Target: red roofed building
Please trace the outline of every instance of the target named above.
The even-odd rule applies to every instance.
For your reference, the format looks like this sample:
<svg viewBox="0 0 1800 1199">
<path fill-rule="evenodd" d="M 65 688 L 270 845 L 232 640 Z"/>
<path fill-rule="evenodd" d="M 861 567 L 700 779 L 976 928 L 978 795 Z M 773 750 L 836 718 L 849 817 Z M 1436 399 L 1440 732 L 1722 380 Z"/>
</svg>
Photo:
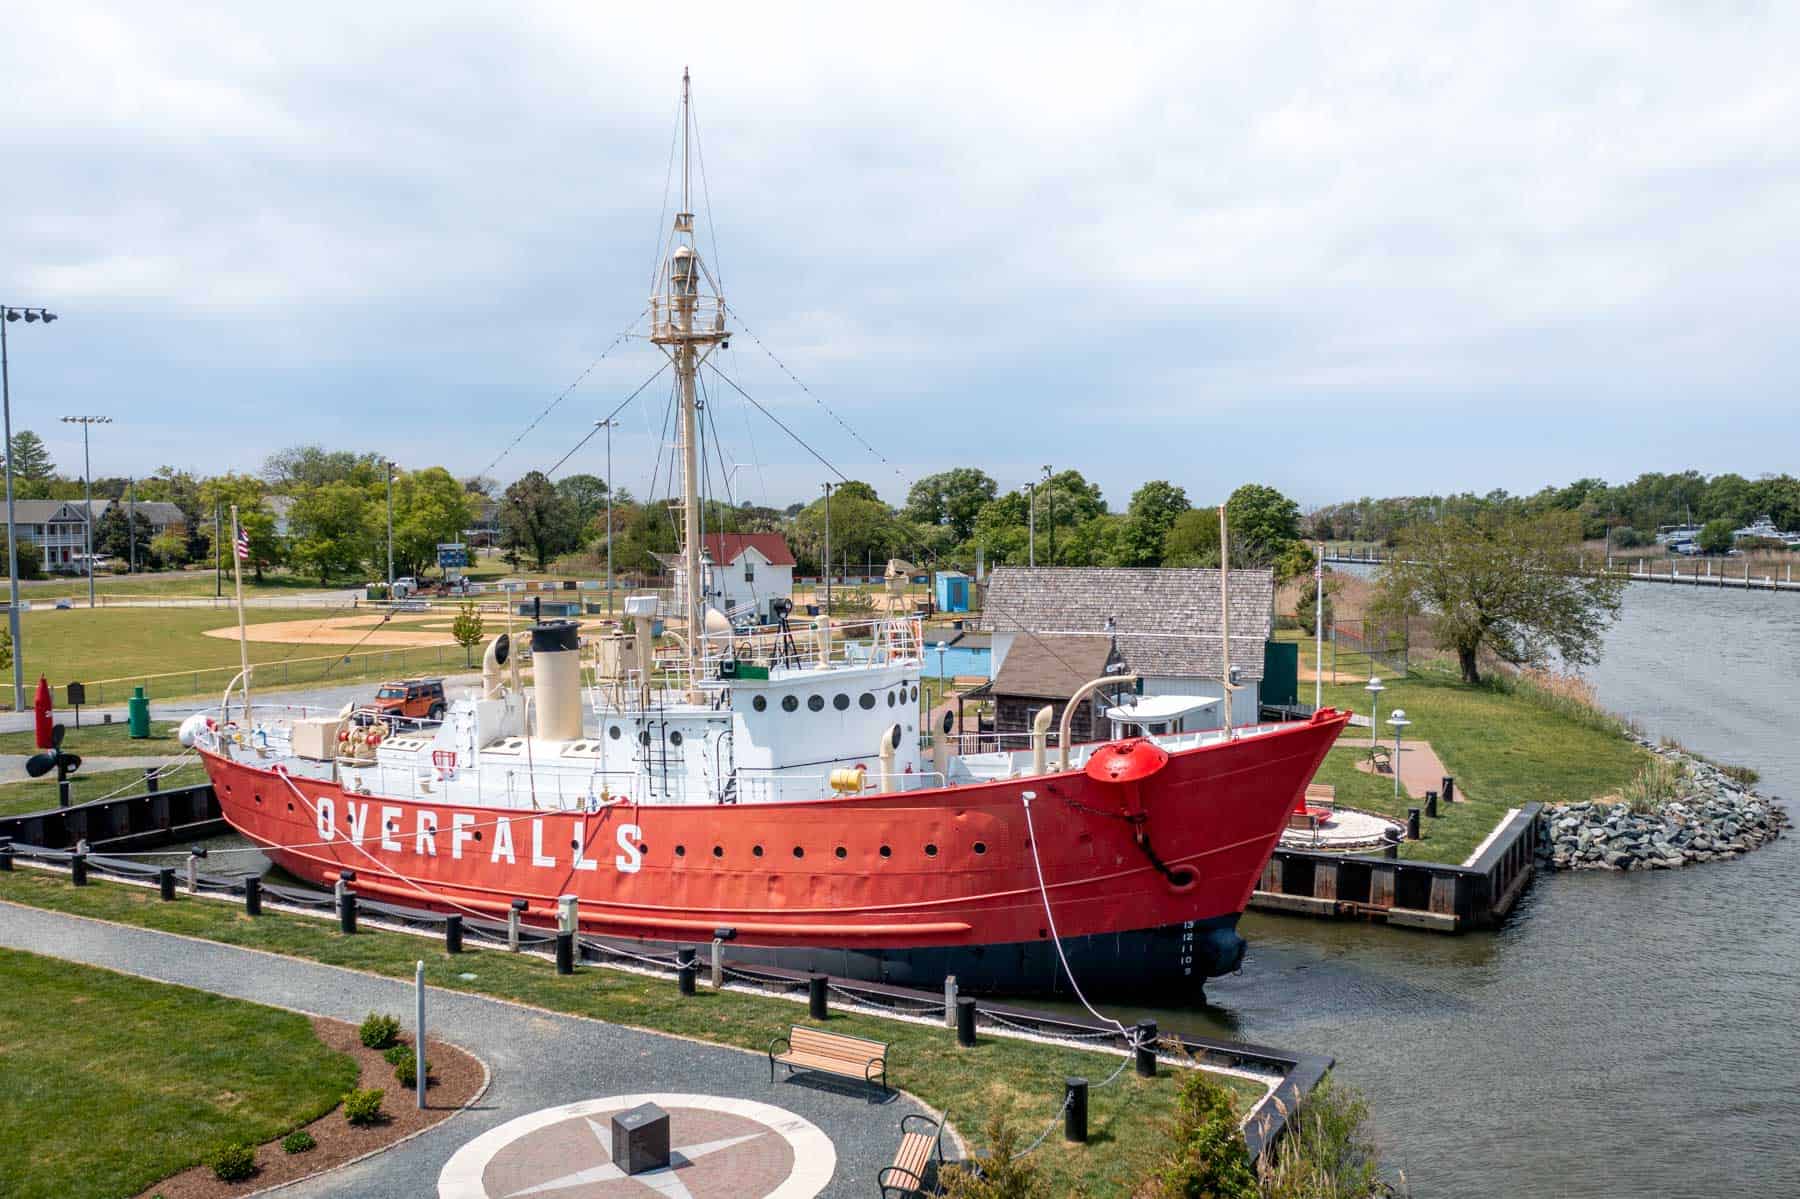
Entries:
<svg viewBox="0 0 1800 1199">
<path fill-rule="evenodd" d="M 709 603 L 732 617 L 751 610 L 759 622 L 770 620 L 769 602 L 775 598 L 791 598 L 795 558 L 782 533 L 708 533 L 702 539 L 702 562 L 706 580 L 705 593 Z M 686 581 L 679 554 L 664 557 L 674 569 L 676 594 L 685 594 Z"/>
</svg>

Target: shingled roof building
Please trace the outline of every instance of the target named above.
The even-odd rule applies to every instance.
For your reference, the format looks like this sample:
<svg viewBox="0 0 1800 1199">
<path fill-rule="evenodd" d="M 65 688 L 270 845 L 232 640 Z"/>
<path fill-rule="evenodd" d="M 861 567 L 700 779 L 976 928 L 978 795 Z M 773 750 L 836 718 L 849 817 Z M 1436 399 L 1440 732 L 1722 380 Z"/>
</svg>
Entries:
<svg viewBox="0 0 1800 1199">
<path fill-rule="evenodd" d="M 1086 662 L 1093 654 L 1064 653 L 1056 647 L 1104 636 L 1128 671 L 1143 676 L 1143 694 L 1220 698 L 1223 665 L 1220 579 L 1218 570 L 1194 568 L 1144 569 L 998 567 L 989 579 L 980 626 L 993 633 L 993 694 L 997 702 L 997 732 L 1017 732 L 1000 719 L 1004 699 L 1026 679 L 1045 679 L 1041 659 Z M 1257 722 L 1265 648 L 1272 626 L 1273 580 L 1269 570 L 1230 571 L 1231 665 L 1237 676 L 1231 714 L 1234 725 Z M 1189 730 L 1220 727 L 1218 704 L 1183 716 L 1179 726 Z M 1085 679 L 1058 678 L 1064 700 Z M 1020 669 L 1009 673 L 1009 659 L 1023 649 L 1027 655 Z"/>
<path fill-rule="evenodd" d="M 791 597 L 795 559 L 782 533 L 707 533 L 701 538 L 702 570 L 708 601 L 729 615 L 752 612 L 759 621 L 771 620 L 770 601 Z M 686 593 L 686 570 L 680 555 L 659 555 L 674 575 L 674 586 L 678 596 Z"/>
</svg>

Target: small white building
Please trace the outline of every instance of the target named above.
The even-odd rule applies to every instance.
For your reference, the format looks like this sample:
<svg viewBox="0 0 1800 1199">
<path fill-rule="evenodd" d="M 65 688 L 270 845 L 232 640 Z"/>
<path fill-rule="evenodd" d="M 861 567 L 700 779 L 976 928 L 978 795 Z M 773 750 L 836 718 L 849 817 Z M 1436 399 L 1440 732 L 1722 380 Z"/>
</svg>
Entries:
<svg viewBox="0 0 1800 1199">
<path fill-rule="evenodd" d="M 776 598 L 791 599 L 796 561 L 782 533 L 712 533 L 702 536 L 701 557 L 706 601 L 733 619 L 751 615 L 760 624 L 771 620 L 770 601 Z M 686 594 L 686 571 L 680 555 L 665 555 L 674 575 L 674 588 L 679 606 Z"/>
<path fill-rule="evenodd" d="M 1110 634 L 1126 669 L 1142 677 L 1144 696 L 1221 697 L 1224 668 L 1219 570 L 1198 568 L 1030 568 L 996 567 L 990 579 L 979 626 L 992 631 L 991 677 L 999 679 L 1010 649 L 1024 637 L 1054 655 L 1056 646 L 1080 639 L 1070 635 Z M 1258 722 L 1265 649 L 1272 628 L 1273 580 L 1270 571 L 1244 569 L 1230 571 L 1230 660 L 1237 687 L 1232 696 L 1231 719 L 1233 726 Z M 1219 705 L 1213 704 L 1183 715 L 1172 732 L 1220 727 Z"/>
</svg>

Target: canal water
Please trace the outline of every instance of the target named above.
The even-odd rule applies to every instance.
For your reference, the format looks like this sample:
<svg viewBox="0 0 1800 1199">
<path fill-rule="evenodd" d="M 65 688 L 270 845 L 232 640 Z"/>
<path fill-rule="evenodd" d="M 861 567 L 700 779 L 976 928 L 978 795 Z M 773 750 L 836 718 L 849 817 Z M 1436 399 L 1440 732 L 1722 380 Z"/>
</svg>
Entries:
<svg viewBox="0 0 1800 1199">
<path fill-rule="evenodd" d="M 1329 1053 L 1338 1059 L 1337 1076 L 1368 1096 L 1384 1157 L 1419 1196 L 1800 1195 L 1800 838 L 1789 836 L 1740 860 L 1649 874 L 1571 873 L 1541 876 L 1502 930 L 1459 937 L 1250 913 L 1242 923 L 1251 950 L 1241 974 L 1213 981 L 1205 1010 L 1120 1012 L 1155 1016 L 1166 1027 Z M 1590 677 L 1605 705 L 1712 757 L 1758 768 L 1763 792 L 1800 800 L 1800 596 L 1704 592 L 1636 583 Z"/>
</svg>

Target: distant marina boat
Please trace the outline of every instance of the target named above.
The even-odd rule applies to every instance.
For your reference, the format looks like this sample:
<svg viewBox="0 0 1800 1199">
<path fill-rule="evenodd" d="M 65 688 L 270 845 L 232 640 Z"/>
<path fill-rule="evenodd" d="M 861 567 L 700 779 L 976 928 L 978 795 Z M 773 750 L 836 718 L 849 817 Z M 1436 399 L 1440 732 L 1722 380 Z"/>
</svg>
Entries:
<svg viewBox="0 0 1800 1199">
<path fill-rule="evenodd" d="M 1070 712 L 1089 695 L 1114 714 L 1110 740 L 1071 746 L 1068 712 L 1053 740 L 1048 707 L 1013 747 L 963 753 L 947 708 L 921 716 L 921 673 L 938 652 L 917 618 L 790 622 L 791 604 L 776 603 L 773 623 L 742 630 L 692 585 L 666 611 L 654 595 L 629 598 L 624 625 L 586 633 L 573 620 L 543 620 L 487 646 L 480 687 L 452 701 L 440 725 L 391 734 L 348 711 L 280 717 L 252 706 L 249 666 L 215 711 L 184 721 L 181 740 L 199 749 L 227 820 L 285 870 L 321 885 L 353 871 L 356 892 L 395 903 L 500 920 L 517 908 L 540 926 L 571 918 L 582 933 L 659 948 L 729 941 L 733 958 L 934 988 L 952 973 L 968 988 L 1032 992 L 1082 988 L 1180 1001 L 1243 960 L 1236 925 L 1293 809 L 1348 717 L 1328 708 L 1303 721 L 1137 737 L 1131 676 L 1097 677 L 1069 700 Z M 649 337 L 675 370 L 685 579 L 702 580 L 696 375 L 728 339 L 730 312 L 695 244 L 686 165 L 688 80 L 683 76 L 682 194 L 649 308 Z M 525 686 L 520 663 L 528 647 L 533 680 Z"/>
</svg>

